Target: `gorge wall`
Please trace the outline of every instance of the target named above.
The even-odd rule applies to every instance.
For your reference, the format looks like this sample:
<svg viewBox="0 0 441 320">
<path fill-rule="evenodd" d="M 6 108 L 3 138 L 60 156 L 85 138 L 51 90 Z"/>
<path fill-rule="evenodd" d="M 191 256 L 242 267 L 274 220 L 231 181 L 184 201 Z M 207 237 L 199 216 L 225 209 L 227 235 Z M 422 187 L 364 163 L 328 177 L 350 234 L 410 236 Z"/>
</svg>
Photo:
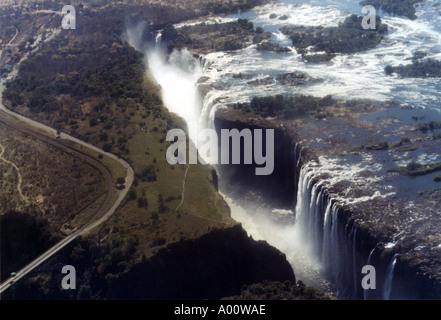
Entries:
<svg viewBox="0 0 441 320">
<path fill-rule="evenodd" d="M 182 240 L 161 249 L 151 257 L 135 263 L 124 272 L 112 276 L 101 274 L 95 254 L 98 244 L 86 239 L 77 240 L 41 266 L 2 295 L 2 299 L 106 299 L 150 299 L 154 300 L 171 299 L 215 299 L 240 294 L 242 287 L 267 280 L 283 282 L 287 280 L 294 284 L 296 280 L 293 270 L 283 253 L 261 241 L 255 241 L 249 237 L 240 225 L 213 230 L 196 239 Z M 63 277 L 61 270 L 64 265 L 74 265 L 77 273 L 77 290 L 62 290 L 60 285 Z M 76 259 L 74 254 L 79 251 L 83 252 L 81 260 Z"/>
<path fill-rule="evenodd" d="M 242 120 L 230 115 L 231 111 L 222 109 L 217 111 L 214 121 L 215 128 L 219 133 L 221 129 L 259 129 L 276 128 L 275 133 L 276 148 L 275 157 L 275 170 L 272 176 L 256 177 L 250 166 L 238 165 L 221 165 L 218 170 L 225 176 L 238 180 L 238 185 L 252 185 L 256 192 L 263 197 L 267 195 L 272 204 L 291 203 L 291 209 L 296 215 L 296 225 L 305 243 L 311 246 L 312 253 L 321 263 L 325 277 L 332 283 L 333 290 L 339 298 L 350 299 L 439 299 L 441 295 L 441 281 L 424 269 L 424 264 L 430 264 L 430 260 L 418 264 L 415 260 L 400 259 L 400 246 L 391 248 L 386 245 L 392 241 L 386 233 L 375 233 L 359 219 L 355 219 L 355 214 L 348 205 L 341 205 L 331 198 L 330 192 L 320 179 L 316 178 L 308 167 L 308 163 L 315 156 L 313 151 L 301 147 L 300 138 L 288 133 L 284 128 L 267 121 L 253 119 L 249 120 Z M 364 265 L 373 265 L 376 270 L 376 290 L 363 290 L 361 284 L 364 276 L 361 272 Z"/>
</svg>

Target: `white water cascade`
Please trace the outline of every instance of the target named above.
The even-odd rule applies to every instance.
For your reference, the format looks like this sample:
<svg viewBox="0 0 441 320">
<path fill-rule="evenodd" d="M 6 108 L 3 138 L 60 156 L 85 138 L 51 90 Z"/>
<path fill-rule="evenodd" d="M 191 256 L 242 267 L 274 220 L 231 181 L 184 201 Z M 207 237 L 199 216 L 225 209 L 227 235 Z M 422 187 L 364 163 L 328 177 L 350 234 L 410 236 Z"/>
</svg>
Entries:
<svg viewBox="0 0 441 320">
<path fill-rule="evenodd" d="M 242 224 L 246 231 L 256 240 L 264 240 L 286 254 L 288 261 L 292 264 L 297 278 L 312 286 L 326 290 L 331 289 L 339 298 L 364 298 L 357 294 L 362 292 L 359 277 L 362 263 L 357 248 L 357 225 L 348 223 L 339 207 L 328 195 L 322 181 L 315 179 L 314 173 L 303 160 L 305 151 L 298 142 L 293 148 L 293 165 L 295 169 L 293 178 L 297 182 L 293 192 L 296 201 L 292 211 L 296 214 L 296 222 L 291 224 L 278 224 L 263 215 L 258 215 L 245 207 L 236 203 L 234 196 L 221 189 L 230 208 L 234 219 Z M 186 120 L 190 130 L 190 139 L 194 128 L 203 129 L 208 127 L 214 128 L 216 110 L 223 105 L 223 92 L 205 85 L 201 79 L 211 67 L 211 62 L 206 59 L 198 60 L 187 51 L 174 51 L 168 58 L 159 45 L 146 53 L 151 74 L 161 86 L 163 101 L 169 110 L 178 114 Z"/>
<path fill-rule="evenodd" d="M 300 172 L 298 187 L 296 211 L 296 231 L 301 235 L 305 245 L 309 250 L 311 256 L 315 257 L 316 261 L 321 264 L 323 273 L 334 285 L 337 296 L 348 298 L 356 298 L 356 294 L 359 290 L 357 267 L 356 230 L 355 226 L 349 229 L 349 225 L 344 223 L 341 217 L 342 213 L 336 203 L 332 202 L 325 193 L 325 190 L 320 182 L 315 181 L 313 171 L 308 171 L 307 166 L 303 166 Z"/>
<path fill-rule="evenodd" d="M 340 223 L 340 212 L 337 205 L 331 202 L 328 198 L 322 185 L 314 179 L 314 173 L 306 166 L 302 166 L 301 158 L 303 151 L 299 144 L 293 149 L 295 172 L 300 171 L 296 193 L 296 200 L 295 211 L 297 216 L 295 224 L 282 226 L 275 224 L 269 219 L 254 216 L 245 208 L 239 206 L 235 203 L 234 195 L 223 194 L 232 211 L 232 217 L 242 223 L 247 232 L 257 240 L 265 240 L 286 254 L 288 259 L 293 266 L 297 276 L 307 284 L 323 288 L 328 287 L 323 277 L 328 278 L 332 284 L 332 290 L 340 297 L 350 298 L 354 296 L 357 276 L 354 272 L 356 264 L 354 236 L 355 230 L 347 231 L 345 225 Z M 198 80 L 204 73 L 204 69 L 209 68 L 209 62 L 196 60 L 186 51 L 174 51 L 168 60 L 162 57 L 159 50 L 148 53 L 150 71 L 162 88 L 164 101 L 169 110 L 182 116 L 190 127 L 199 125 L 199 129 L 209 127 L 214 129 L 214 121 L 216 110 L 222 105 L 219 93 L 215 90 L 206 90 L 200 99 L 201 91 L 205 91 L 203 85 L 198 84 Z"/>
<path fill-rule="evenodd" d="M 386 275 L 386 279 L 384 288 L 383 299 L 386 300 L 390 300 L 392 292 L 395 269 L 395 268 L 397 260 L 397 255 L 394 255 L 387 269 Z"/>
</svg>

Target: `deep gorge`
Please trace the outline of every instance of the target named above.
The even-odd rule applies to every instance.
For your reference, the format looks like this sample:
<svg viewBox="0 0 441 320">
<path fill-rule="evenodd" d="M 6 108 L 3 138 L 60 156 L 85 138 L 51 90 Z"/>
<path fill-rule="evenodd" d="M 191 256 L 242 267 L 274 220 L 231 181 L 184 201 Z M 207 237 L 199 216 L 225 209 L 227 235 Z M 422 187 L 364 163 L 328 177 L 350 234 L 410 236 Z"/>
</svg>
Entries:
<svg viewBox="0 0 441 320">
<path fill-rule="evenodd" d="M 222 99 L 222 88 L 216 88 L 206 83 L 207 73 L 214 62 L 202 56 L 197 60 L 186 51 L 174 51 L 168 58 L 161 61 L 154 59 L 153 65 L 151 57 L 161 52 L 161 33 L 156 37 L 156 47 L 147 49 L 148 63 L 154 74 L 162 70 L 170 72 L 176 71 L 180 81 L 188 81 L 192 83 L 199 98 L 194 97 L 194 92 L 183 93 L 178 104 L 166 107 L 185 118 L 190 127 L 198 124 L 199 128 L 215 128 L 218 133 L 223 129 L 275 129 L 275 171 L 270 177 L 255 176 L 255 165 L 221 165 L 216 168 L 218 172 L 220 191 L 240 203 L 253 203 L 249 208 L 256 210 L 262 207 L 269 217 L 273 208 L 291 210 L 294 214 L 286 219 L 284 223 L 291 224 L 296 233 L 301 236 L 304 245 L 309 247 L 311 257 L 321 269 L 321 275 L 330 285 L 332 292 L 338 297 L 344 299 L 424 299 L 439 298 L 441 294 L 441 287 L 438 280 L 432 278 L 407 261 L 400 259 L 399 248 L 388 248 L 391 239 L 382 234 L 372 233 L 369 227 L 359 220 L 349 206 L 344 206 L 332 199 L 325 183 L 308 170 L 309 163 L 315 156 L 313 151 L 303 147 L 300 139 L 292 128 L 288 131 L 274 122 L 270 125 L 255 121 L 246 121 L 234 117 L 230 118 L 224 115 L 220 106 L 224 106 Z M 364 291 L 361 286 L 362 274 L 362 267 L 368 264 L 374 265 L 376 269 L 376 290 Z M 163 88 L 163 96 L 173 92 L 173 83 L 158 81 Z M 298 275 L 299 270 L 294 266 L 294 271 L 298 279 L 303 280 Z M 283 249 L 277 248 L 286 254 Z"/>
<path fill-rule="evenodd" d="M 320 180 L 314 177 L 313 172 L 308 169 L 308 162 L 314 155 L 306 149 L 302 149 L 301 144 L 293 139 L 284 130 L 276 129 L 277 148 L 274 175 L 267 177 L 254 177 L 253 171 L 244 166 L 220 166 L 220 174 L 238 180 L 230 183 L 244 186 L 249 185 L 257 186 L 263 194 L 267 194 L 267 186 L 277 186 L 274 193 L 269 194 L 272 204 L 290 206 L 296 216 L 296 224 L 305 242 L 311 245 L 311 253 L 322 263 L 324 277 L 330 281 L 334 293 L 339 299 L 438 299 L 441 295 L 441 288 L 438 282 L 424 275 L 405 261 L 401 261 L 399 254 L 385 247 L 390 239 L 377 237 L 371 234 L 369 228 L 363 225 L 363 221 L 358 221 L 353 218 L 353 212 L 339 204 L 329 196 L 329 192 Z M 223 117 L 223 111 L 218 111 L 214 121 L 216 130 L 237 128 L 264 129 L 268 126 L 246 123 L 239 120 L 233 121 Z M 369 264 L 376 267 L 376 290 L 363 290 L 361 283 L 363 276 L 362 267 Z M 279 196 L 274 200 L 274 194 Z"/>
</svg>

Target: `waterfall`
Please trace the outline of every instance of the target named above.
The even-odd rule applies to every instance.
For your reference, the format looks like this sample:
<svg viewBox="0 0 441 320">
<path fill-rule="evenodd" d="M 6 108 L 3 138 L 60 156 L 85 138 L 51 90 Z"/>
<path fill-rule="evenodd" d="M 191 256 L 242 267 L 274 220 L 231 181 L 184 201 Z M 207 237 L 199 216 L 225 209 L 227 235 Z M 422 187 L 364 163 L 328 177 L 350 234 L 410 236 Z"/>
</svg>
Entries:
<svg viewBox="0 0 441 320">
<path fill-rule="evenodd" d="M 216 111 L 218 107 L 218 94 L 215 90 L 210 91 L 204 95 L 201 91 L 203 91 L 199 85 L 198 91 L 204 96 L 202 106 L 202 108 L 199 119 L 199 124 L 200 128 L 208 128 L 215 129 L 215 123 L 214 125 Z"/>
<path fill-rule="evenodd" d="M 328 202 L 328 204 L 325 213 L 323 228 L 323 242 L 321 260 L 325 271 L 329 271 L 329 263 L 328 263 L 331 259 L 330 253 L 331 233 L 331 213 L 333 210 L 333 206 L 331 202 Z"/>
<path fill-rule="evenodd" d="M 393 281 L 396 263 L 397 261 L 397 254 L 395 254 L 391 260 L 387 269 L 386 274 L 386 279 L 384 288 L 383 293 L 383 299 L 386 300 L 390 300 L 393 286 Z"/>
<path fill-rule="evenodd" d="M 359 274 L 362 268 L 358 268 L 359 263 L 358 259 L 357 240 L 357 223 L 350 224 L 344 218 L 343 213 L 336 202 L 329 198 L 326 192 L 322 182 L 315 179 L 313 171 L 308 169 L 308 165 L 304 165 L 300 170 L 297 192 L 297 200 L 295 208 L 296 218 L 295 230 L 301 237 L 304 242 L 304 246 L 308 248 L 310 253 L 321 266 L 324 276 L 334 284 L 334 288 L 338 296 L 342 298 L 362 298 L 361 293 L 361 284 Z M 300 148 L 296 145 L 295 149 Z"/>
<path fill-rule="evenodd" d="M 339 218 L 339 211 L 335 203 L 331 212 L 331 224 L 330 243 L 329 252 L 330 262 L 329 260 L 330 266 L 330 276 L 334 283 L 338 285 L 341 283 L 341 277 L 340 279 L 341 271 L 341 249 L 339 229 L 340 226 L 338 218 Z"/>
<path fill-rule="evenodd" d="M 248 215 L 245 209 L 240 215 L 235 208 L 232 212 L 233 219 L 237 216 L 239 222 L 251 225 L 256 234 L 261 234 L 262 238 L 285 253 L 292 264 L 297 275 L 302 275 L 310 280 L 310 285 L 314 285 L 324 278 L 330 280 L 338 297 L 342 298 L 357 297 L 357 292 L 361 292 L 361 285 L 358 281 L 357 254 L 356 240 L 357 236 L 357 228 L 354 223 L 351 230 L 337 203 L 329 197 L 323 183 L 314 177 L 314 172 L 302 158 L 306 150 L 297 142 L 292 151 L 294 155 L 293 159 L 295 186 L 295 225 L 282 225 L 272 224 L 271 220 Z M 212 62 L 205 58 L 197 60 L 188 51 L 174 52 L 166 60 L 161 52 L 157 49 L 147 54 L 152 75 L 162 87 L 163 99 L 169 110 L 178 114 L 186 120 L 189 127 L 214 128 L 214 119 L 216 112 L 222 105 L 223 92 L 219 92 L 204 84 L 201 78 Z M 161 37 L 158 33 L 157 42 L 161 42 Z M 296 265 L 302 270 L 297 272 Z M 234 208 L 230 201 L 230 206 Z"/>
<path fill-rule="evenodd" d="M 156 45 L 160 45 L 162 41 L 162 31 L 159 31 L 156 35 L 155 41 Z"/>
</svg>

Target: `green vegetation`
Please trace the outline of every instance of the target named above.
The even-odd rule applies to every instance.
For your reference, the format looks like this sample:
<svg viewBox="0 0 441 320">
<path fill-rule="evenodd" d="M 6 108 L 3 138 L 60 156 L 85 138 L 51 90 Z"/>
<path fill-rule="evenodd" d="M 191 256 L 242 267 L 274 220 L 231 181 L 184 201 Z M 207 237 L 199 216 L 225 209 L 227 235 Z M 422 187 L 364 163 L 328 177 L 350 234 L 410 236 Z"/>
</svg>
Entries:
<svg viewBox="0 0 441 320">
<path fill-rule="evenodd" d="M 86 239 L 80 239 L 80 246 L 72 251 L 73 260 L 87 265 L 87 272 L 97 275 L 97 283 L 108 286 L 122 274 L 147 257 L 154 256 L 159 249 L 180 240 L 197 238 L 211 230 L 233 224 L 229 216 L 228 207 L 213 185 L 211 167 L 196 165 L 186 170 L 186 166 L 172 166 L 166 162 L 165 153 L 170 144 L 165 141 L 166 132 L 173 128 L 185 128 L 183 120 L 165 110 L 159 95 L 159 87 L 146 76 L 142 55 L 122 39 L 126 14 L 109 8 L 77 16 L 83 21 L 74 32 L 62 32 L 22 65 L 18 77 L 10 83 L 5 93 L 5 105 L 36 120 L 97 146 L 126 160 L 135 171 L 135 181 L 127 197 L 103 229 L 96 230 Z M 92 153 L 93 157 L 109 167 L 115 182 L 121 182 L 126 172 L 98 153 Z M 87 296 L 87 279 L 81 281 L 81 296 Z M 241 22 L 244 28 L 250 28 L 248 22 Z M 186 174 L 185 193 L 182 186 Z"/>
<path fill-rule="evenodd" d="M 0 216 L 1 248 L 1 280 L 3 281 L 9 278 L 10 273 L 19 271 L 24 266 L 53 245 L 61 238 L 60 234 L 56 232 L 47 219 L 41 215 L 34 213 L 30 214 L 17 212 L 9 212 Z"/>
<path fill-rule="evenodd" d="M 395 172 L 403 175 L 412 176 L 420 176 L 428 174 L 439 171 L 441 171 L 441 162 L 423 165 L 412 161 L 407 166 L 394 168 L 387 170 L 390 172 Z"/>
<path fill-rule="evenodd" d="M 403 145 L 405 146 L 401 146 L 397 148 L 396 147 L 396 151 L 401 152 L 409 152 L 413 151 L 418 150 L 418 148 L 414 146 L 408 145 Z"/>
<path fill-rule="evenodd" d="M 250 44 L 250 37 L 254 37 L 254 41 L 266 39 L 268 36 L 259 29 L 254 30 L 254 24 L 245 19 L 239 19 L 234 22 L 209 24 L 203 23 L 189 26 L 185 26 L 177 30 L 172 26 L 167 26 L 162 33 L 162 39 L 168 43 L 169 52 L 174 48 L 180 49 L 185 48 L 190 48 L 194 51 L 208 52 L 213 51 L 229 51 L 241 49 Z"/>
<path fill-rule="evenodd" d="M 397 148 L 402 146 L 406 144 L 411 142 L 409 138 L 403 137 L 405 138 L 401 138 L 401 140 L 396 143 L 392 144 L 391 148 Z"/>
<path fill-rule="evenodd" d="M 272 43 L 268 41 L 264 41 L 259 44 L 258 43 L 257 50 L 260 51 L 269 51 L 279 53 L 286 53 L 291 51 L 289 48 L 280 46 L 280 45 L 276 43 Z"/>
<path fill-rule="evenodd" d="M 226 298 L 222 300 L 329 300 L 334 299 L 330 296 L 325 294 L 314 288 L 306 286 L 302 281 L 298 281 L 296 285 L 288 281 L 283 282 L 285 283 L 277 282 L 272 282 L 267 281 L 260 283 L 251 285 L 242 291 L 240 295 Z"/>
<path fill-rule="evenodd" d="M 433 121 L 431 122 L 425 123 L 417 125 L 415 129 L 415 130 L 420 131 L 424 133 L 427 133 L 428 131 L 432 131 L 436 130 L 441 129 L 441 121 Z"/>
<path fill-rule="evenodd" d="M 415 21 L 416 17 L 415 4 L 422 2 L 424 0 L 364 0 L 359 3 L 364 6 L 367 5 L 371 5 L 384 11 L 390 14 L 406 17 Z"/>
<path fill-rule="evenodd" d="M 261 97 L 255 97 L 248 103 L 239 103 L 232 105 L 232 108 L 247 112 L 251 112 L 266 117 L 276 117 L 286 119 L 307 116 L 314 116 L 319 119 L 326 118 L 332 118 L 339 112 L 351 111 L 354 112 L 361 112 L 371 110 L 376 107 L 372 103 L 363 101 L 352 100 L 346 101 L 339 101 L 334 99 L 329 95 L 323 98 L 302 95 L 293 97 L 280 95 L 275 96 Z"/>
<path fill-rule="evenodd" d="M 308 75 L 304 73 L 300 72 L 291 72 L 289 73 L 282 74 L 277 76 L 276 79 L 278 81 L 283 85 L 295 86 L 302 85 L 310 83 L 317 83 L 325 81 L 322 79 L 318 79 L 312 78 Z"/>
<path fill-rule="evenodd" d="M 390 145 L 387 141 L 383 141 L 377 144 L 373 144 L 367 145 L 360 144 L 348 151 L 350 152 L 357 153 L 364 150 L 369 151 L 382 151 L 386 150 L 393 149 L 398 152 L 403 152 L 414 151 L 418 149 L 414 146 L 409 144 L 411 141 L 407 138 L 402 138 L 399 142 L 391 144 Z"/>
<path fill-rule="evenodd" d="M 427 57 L 428 53 L 423 51 L 415 51 L 412 58 L 410 58 L 410 60 L 415 61 L 417 61 L 426 57 Z"/>
<path fill-rule="evenodd" d="M 118 291 L 118 281 L 122 281 L 127 273 L 136 271 L 136 266 L 154 256 L 161 249 L 173 243 L 188 239 L 195 239 L 213 230 L 235 224 L 229 217 L 228 207 L 213 185 L 212 169 L 207 166 L 170 166 L 165 159 L 165 152 L 169 144 L 163 140 L 169 128 L 184 128 L 182 120 L 171 114 L 164 108 L 158 94 L 160 88 L 145 75 L 142 56 L 121 39 L 127 12 L 121 9 L 126 2 L 109 3 L 102 1 L 104 7 L 77 14 L 78 23 L 76 32 L 62 32 L 23 65 L 18 76 L 7 88 L 5 105 L 17 111 L 113 153 L 125 159 L 135 170 L 136 177 L 127 197 L 107 223 L 84 237 L 79 238 L 58 255 L 59 261 L 70 261 L 78 269 L 78 290 L 59 291 L 59 274 L 45 271 L 44 266 L 37 276 L 31 275 L 20 298 L 31 292 L 38 292 L 41 297 L 92 299 L 107 298 L 106 293 Z M 173 10 L 165 10 L 162 3 L 156 12 L 149 11 L 148 16 L 157 14 L 162 23 L 174 23 L 188 16 L 181 12 L 180 4 Z M 119 170 L 111 170 L 116 182 L 126 175 Z M 199 1 L 202 5 L 198 15 L 215 2 Z M 104 162 L 110 160 L 97 152 L 94 157 Z M 251 31 L 249 23 L 241 22 L 243 30 Z M 244 5 L 256 4 L 261 1 L 239 1 Z M 228 11 L 237 8 L 238 1 L 233 0 L 234 6 L 228 6 Z M 226 8 L 221 7 L 211 9 L 220 12 Z M 139 15 L 143 18 L 144 11 L 139 9 Z M 261 34 L 262 30 L 255 30 L 254 34 Z"/>
<path fill-rule="evenodd" d="M 207 7 L 209 11 L 214 13 L 215 14 L 221 14 L 230 13 L 239 10 L 245 11 L 249 10 L 258 5 L 262 5 L 267 1 L 261 0 L 253 0 L 251 1 L 238 1 L 238 2 L 234 7 L 232 1 L 226 1 L 222 2 L 216 1 L 212 1 L 208 2 Z"/>
<path fill-rule="evenodd" d="M 410 78 L 420 78 L 437 77 L 441 77 L 441 62 L 433 59 L 427 59 L 423 61 L 413 60 L 412 64 L 406 65 L 401 65 L 394 67 L 389 65 L 385 67 L 385 72 L 387 75 L 391 75 L 394 73 L 396 73 L 403 77 Z"/>
<path fill-rule="evenodd" d="M 69 220 L 72 226 L 79 226 L 74 221 L 88 215 L 84 210 L 94 204 L 100 205 L 102 201 L 98 199 L 107 191 L 105 179 L 94 161 L 73 156 L 69 153 L 69 149 L 64 150 L 37 139 L 28 133 L 22 132 L 12 127 L 1 125 L 0 130 L 0 144 L 5 152 L 4 157 L 17 165 L 18 171 L 4 161 L 0 161 L 0 170 L 4 179 L 0 179 L 0 215 L 10 211 L 27 212 L 43 212 L 51 224 L 59 228 Z M 18 172 L 22 178 L 21 187 L 24 199 L 17 190 Z M 90 213 L 96 213 L 100 208 L 94 208 Z"/>
<path fill-rule="evenodd" d="M 302 55 L 302 57 L 306 62 L 311 63 L 315 63 L 328 62 L 337 56 L 335 54 L 331 54 L 325 53 L 327 54 L 306 54 Z"/>
<path fill-rule="evenodd" d="M 389 145 L 388 142 L 381 142 L 381 143 L 373 145 L 369 145 L 365 147 L 366 150 L 371 151 L 378 151 L 387 150 L 389 149 Z"/>
<path fill-rule="evenodd" d="M 18 22 L 11 16 L 7 16 L 1 19 L 0 20 L 0 39 L 2 42 L 2 44 L 9 43 L 9 41 L 13 38 L 16 33 L 16 28 L 14 25 Z"/>
<path fill-rule="evenodd" d="M 81 18 L 88 20 L 77 27 L 76 33 L 63 33 L 45 45 L 39 53 L 21 64 L 19 76 L 5 90 L 4 97 L 8 106 L 19 112 L 31 113 L 33 118 L 75 136 L 84 141 L 100 146 L 104 151 L 114 153 L 120 156 L 129 155 L 127 128 L 136 112 L 142 112 L 144 117 L 159 114 L 161 101 L 156 90 L 145 90 L 142 55 L 123 41 L 119 35 L 124 25 L 115 17 L 104 10 L 98 18 L 93 15 Z M 94 38 L 98 33 L 101 38 Z"/>
<path fill-rule="evenodd" d="M 63 40 L 55 40 L 44 50 L 44 54 L 37 55 L 23 63 L 20 70 L 20 74 L 13 86 L 9 86 L 5 93 L 5 98 L 10 100 L 13 107 L 26 103 L 30 111 L 36 113 L 47 111 L 59 111 L 60 105 L 54 97 L 58 95 L 69 95 L 75 98 L 88 98 L 96 96 L 104 96 L 110 99 L 119 98 L 123 104 L 125 99 L 136 99 L 135 102 L 147 104 L 152 97 L 147 96 L 141 89 L 137 82 L 143 77 L 140 61 L 140 54 L 123 44 L 121 40 L 110 36 L 105 43 L 98 50 L 90 43 L 81 49 L 85 51 L 76 56 L 70 52 L 58 50 L 58 45 L 63 45 Z M 91 127 L 101 123 L 112 125 L 109 119 L 99 115 L 106 104 L 101 102 L 92 108 L 97 117 L 92 117 L 89 122 Z M 67 122 L 73 119 L 66 119 Z"/>
<path fill-rule="evenodd" d="M 253 44 L 258 44 L 262 42 L 263 41 L 268 40 L 271 38 L 272 34 L 269 32 L 259 32 L 260 28 L 259 30 L 260 27 L 257 27 L 256 30 L 256 34 L 253 38 Z"/>
<path fill-rule="evenodd" d="M 435 183 L 436 182 L 441 182 L 441 174 L 436 176 L 434 178 Z"/>
<path fill-rule="evenodd" d="M 339 53 L 347 54 L 359 52 L 374 48 L 380 43 L 388 31 L 388 27 L 382 23 L 380 18 L 377 17 L 377 30 L 365 30 L 362 26 L 362 21 L 363 17 L 355 15 L 351 15 L 342 23 L 337 27 L 331 27 L 327 28 L 319 27 L 305 27 L 287 26 L 280 29 L 282 33 L 289 36 L 298 52 L 309 62 L 317 62 L 328 61 L 334 57 L 334 54 Z M 316 57 L 310 54 L 312 52 L 326 52 Z M 313 46 L 312 50 L 308 49 Z"/>
</svg>

